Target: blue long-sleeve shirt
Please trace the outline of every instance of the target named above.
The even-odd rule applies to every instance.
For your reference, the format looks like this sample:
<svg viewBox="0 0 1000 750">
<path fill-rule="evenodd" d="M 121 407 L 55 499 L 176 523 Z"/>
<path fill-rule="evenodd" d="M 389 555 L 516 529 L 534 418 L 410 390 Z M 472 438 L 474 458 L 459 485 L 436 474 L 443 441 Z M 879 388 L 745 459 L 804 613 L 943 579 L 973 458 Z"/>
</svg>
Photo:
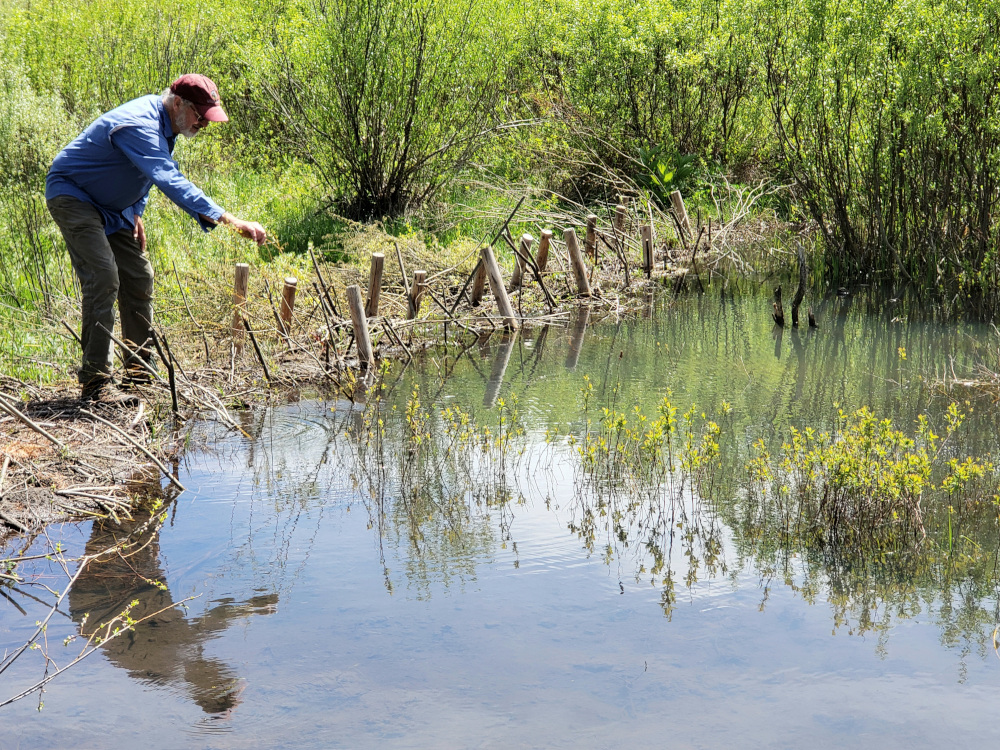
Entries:
<svg viewBox="0 0 1000 750">
<path fill-rule="evenodd" d="M 46 199 L 66 194 L 92 204 L 98 209 L 104 220 L 106 234 L 134 227 L 136 217 L 143 214 L 151 187 L 155 185 L 171 200 L 197 220 L 204 230 L 209 231 L 214 225 L 199 218 L 203 215 L 217 222 L 225 212 L 181 173 L 172 155 L 176 137 L 160 96 L 148 95 L 129 102 L 101 116 L 60 152 L 51 165 L 46 181 Z"/>
</svg>

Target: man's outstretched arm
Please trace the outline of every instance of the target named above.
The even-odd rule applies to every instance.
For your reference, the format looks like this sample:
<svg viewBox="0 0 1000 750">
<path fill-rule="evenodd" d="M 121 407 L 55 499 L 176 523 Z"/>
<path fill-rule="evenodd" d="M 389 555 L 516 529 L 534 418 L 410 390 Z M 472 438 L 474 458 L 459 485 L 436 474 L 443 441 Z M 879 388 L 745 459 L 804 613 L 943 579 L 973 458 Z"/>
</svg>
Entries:
<svg viewBox="0 0 1000 750">
<path fill-rule="evenodd" d="M 199 220 L 203 228 L 207 230 L 221 223 L 231 225 L 240 235 L 261 245 L 267 240 L 266 233 L 261 224 L 242 220 L 225 211 L 210 199 L 181 173 L 169 152 L 162 147 L 159 134 L 135 127 L 125 127 L 114 133 L 113 143 L 123 151 L 132 163 L 171 200 Z M 141 239 L 137 234 L 143 230 L 136 226 L 136 238 Z"/>
<path fill-rule="evenodd" d="M 257 222 L 241 220 L 230 213 L 226 212 L 217 220 L 215 220 L 203 215 L 200 218 L 204 221 L 211 224 L 226 224 L 232 226 L 235 231 L 242 236 L 255 242 L 259 245 L 263 245 L 267 238 L 266 233 L 262 225 Z"/>
</svg>

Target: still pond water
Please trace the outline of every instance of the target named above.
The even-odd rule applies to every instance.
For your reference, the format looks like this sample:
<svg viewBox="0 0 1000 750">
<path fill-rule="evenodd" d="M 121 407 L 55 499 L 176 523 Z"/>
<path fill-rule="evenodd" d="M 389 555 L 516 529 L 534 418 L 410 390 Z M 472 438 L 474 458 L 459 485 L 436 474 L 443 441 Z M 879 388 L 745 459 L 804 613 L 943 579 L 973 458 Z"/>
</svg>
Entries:
<svg viewBox="0 0 1000 750">
<path fill-rule="evenodd" d="M 95 567 L 83 575 L 48 629 L 49 654 L 60 664 L 77 651 L 61 641 L 134 601 L 133 616 L 158 614 L 49 684 L 40 714 L 34 696 L 0 710 L 0 748 L 457 748 L 490 747 L 994 748 L 1000 745 L 1000 661 L 992 643 L 998 612 L 995 533 L 969 528 L 981 565 L 879 565 L 757 544 L 724 503 L 705 505 L 683 486 L 630 503 L 626 488 L 588 483 L 568 437 L 586 429 L 580 389 L 592 384 L 591 410 L 610 405 L 652 413 L 669 388 L 675 405 L 721 416 L 724 468 L 736 477 L 757 437 L 778 445 L 790 426 L 830 427 L 837 411 L 866 405 L 908 431 L 920 412 L 937 419 L 961 390 L 944 395 L 937 381 L 972 377 L 980 363 L 996 368 L 996 339 L 988 328 L 918 319 L 905 303 L 863 296 L 831 297 L 817 305 L 820 329 L 772 331 L 766 294 L 714 287 L 626 322 L 578 320 L 431 356 L 386 377 L 383 439 L 363 447 L 364 409 L 347 401 L 310 401 L 242 415 L 248 437 L 200 427 L 179 473 L 188 490 L 170 504 L 168 520 L 157 540 L 127 561 Z M 440 438 L 440 408 L 459 407 L 495 427 L 501 400 L 523 428 L 500 460 L 449 461 Z M 964 454 L 996 455 L 1000 409 L 979 398 L 956 441 Z M 17 648 L 46 609 L 12 591 L 24 613 L 0 599 L 0 649 Z M 403 441 L 403 415 L 416 387 L 433 436 L 418 460 Z M 39 679 L 45 666 L 39 653 L 28 653 L 0 678 L 1 700 Z M 86 523 L 51 529 L 72 554 L 102 547 L 109 532 Z"/>
</svg>

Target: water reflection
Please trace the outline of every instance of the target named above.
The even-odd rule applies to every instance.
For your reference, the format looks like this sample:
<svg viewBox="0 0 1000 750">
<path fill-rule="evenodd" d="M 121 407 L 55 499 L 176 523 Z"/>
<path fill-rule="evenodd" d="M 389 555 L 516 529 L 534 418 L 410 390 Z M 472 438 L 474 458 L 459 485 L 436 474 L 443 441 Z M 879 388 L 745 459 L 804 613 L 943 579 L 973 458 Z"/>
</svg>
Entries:
<svg viewBox="0 0 1000 750">
<path fill-rule="evenodd" d="M 152 530 L 141 536 L 125 554 L 116 552 L 95 560 L 85 569 L 69 593 L 69 612 L 81 635 L 87 638 L 102 630 L 101 626 L 127 610 L 137 625 L 103 645 L 102 652 L 107 660 L 141 682 L 177 690 L 185 694 L 207 714 L 226 715 L 239 705 L 243 684 L 237 669 L 206 653 L 206 645 L 239 619 L 276 612 L 278 594 L 264 592 L 242 601 L 227 597 L 212 602 L 202 614 L 193 616 L 173 596 L 160 563 L 159 536 Z M 95 523 L 84 553 L 91 556 L 125 539 L 147 519 L 138 519 L 121 525 Z"/>
<path fill-rule="evenodd" d="M 767 296 L 747 300 L 723 287 L 679 299 L 647 319 L 605 320 L 580 330 L 573 321 L 441 349 L 340 402 L 309 402 L 240 414 L 247 438 L 230 432 L 195 441 L 185 485 L 175 524 L 145 550 L 94 568 L 70 599 L 73 619 L 52 623 L 51 641 L 92 628 L 138 599 L 134 616 L 163 611 L 60 682 L 41 721 L 27 704 L 7 729 L 23 747 L 60 747 L 70 735 L 89 747 L 140 741 L 159 747 L 285 746 L 292 736 L 300 746 L 473 746 L 487 733 L 497 743 L 531 747 L 649 745 L 651 737 L 670 736 L 683 747 L 722 747 L 737 737 L 753 746 L 791 747 L 807 735 L 820 747 L 851 746 L 861 736 L 884 748 L 932 745 L 994 746 L 996 730 L 982 721 L 997 691 L 992 632 L 999 620 L 997 514 L 975 504 L 925 502 L 926 541 L 871 555 L 786 534 L 781 515 L 748 495 L 741 481 L 750 443 L 762 436 L 773 451 L 788 437 L 788 427 L 829 425 L 837 401 L 848 411 L 865 403 L 909 432 L 919 412 L 940 413 L 949 400 L 927 384 L 943 361 L 967 372 L 989 343 L 970 328 L 899 323 L 877 306 L 873 317 L 860 297 L 819 303 L 820 330 L 786 328 L 776 359 Z M 621 447 L 625 429 L 605 429 L 605 409 L 634 427 L 638 411 L 652 421 L 669 387 L 682 426 L 684 409 L 696 403 L 692 446 L 699 447 L 705 421 L 717 420 L 721 428 L 719 459 L 683 466 L 683 426 L 674 435 L 672 459 L 653 468 L 618 449 L 609 461 L 586 462 L 587 439 Z M 980 405 L 946 447 L 949 455 L 996 453 L 997 411 Z M 140 717 L 148 733 L 102 718 L 108 701 Z M 186 612 L 180 597 L 195 591 L 220 592 Z M 593 386 L 589 410 L 581 407 L 586 375 Z M 228 736 L 206 738 L 203 728 L 221 724 Z M 87 551 L 104 545 L 97 528 Z"/>
<path fill-rule="evenodd" d="M 352 473 L 360 474 L 378 539 L 400 550 L 408 583 L 427 597 L 436 583 L 468 578 L 497 543 L 517 548 L 519 507 L 536 502 L 570 514 L 567 529 L 578 537 L 586 554 L 601 557 L 623 582 L 659 586 L 664 614 L 670 617 L 680 589 L 694 594 L 702 582 L 746 574 L 760 581 L 762 610 L 776 582 L 828 609 L 836 631 L 879 635 L 881 650 L 894 623 L 919 615 L 933 617 L 949 642 L 965 652 L 985 653 L 991 642 L 991 624 L 999 621 L 997 516 L 988 504 L 951 511 L 927 500 L 927 541 L 890 554 L 815 544 L 783 534 L 779 518 L 749 502 L 742 483 L 750 442 L 762 436 L 775 448 L 786 438 L 788 425 L 828 428 L 839 406 L 849 410 L 867 404 L 909 433 L 918 412 L 938 416 L 949 401 L 928 385 L 943 355 L 966 372 L 977 365 L 983 345 L 975 326 L 900 323 L 898 306 L 872 317 L 859 308 L 857 296 L 834 297 L 817 305 L 821 328 L 772 329 L 765 298 L 747 300 L 725 291 L 687 298 L 646 322 L 629 320 L 587 328 L 587 308 L 551 341 L 548 331 L 522 337 L 533 345 L 525 351 L 511 336 L 480 343 L 481 354 L 491 360 L 491 372 L 469 380 L 464 375 L 479 365 L 459 359 L 436 369 L 453 375 L 448 386 L 429 383 L 425 372 L 405 380 L 365 429 L 349 433 Z M 684 471 L 678 460 L 658 475 L 635 474 L 615 457 L 604 474 L 587 465 L 581 450 L 601 411 L 654 415 L 656 400 L 676 385 L 681 411 L 694 402 L 712 419 L 724 400 L 734 401 L 720 440 L 722 453 L 710 471 Z M 974 409 L 949 448 L 956 455 L 994 454 L 997 440 L 995 409 Z M 469 426 L 458 431 L 436 397 L 426 398 L 420 408 L 420 442 L 400 415 L 412 412 L 406 401 L 426 389 L 468 409 Z M 509 404 L 514 393 L 527 408 L 515 417 L 533 437 L 497 439 L 505 424 L 497 404 Z M 584 373 L 596 384 L 592 414 L 581 417 L 580 392 Z M 385 426 L 373 441 L 370 425 L 380 418 Z"/>
<path fill-rule="evenodd" d="M 565 363 L 566 370 L 571 371 L 575 370 L 579 362 L 591 313 L 590 308 L 586 306 L 582 306 L 576 313 L 572 324 L 570 341 Z"/>
<path fill-rule="evenodd" d="M 495 351 L 492 355 L 492 363 L 490 375 L 487 382 L 483 398 L 483 405 L 490 409 L 494 406 L 503 384 L 504 378 L 517 338 L 517 333 L 503 333 L 496 344 Z"/>
</svg>

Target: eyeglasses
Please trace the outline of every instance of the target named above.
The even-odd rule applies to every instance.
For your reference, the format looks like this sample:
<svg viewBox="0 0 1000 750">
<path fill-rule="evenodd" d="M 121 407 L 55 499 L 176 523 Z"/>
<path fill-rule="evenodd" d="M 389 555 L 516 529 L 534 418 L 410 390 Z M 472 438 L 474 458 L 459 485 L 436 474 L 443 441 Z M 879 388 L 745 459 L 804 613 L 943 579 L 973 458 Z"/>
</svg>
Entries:
<svg viewBox="0 0 1000 750">
<path fill-rule="evenodd" d="M 205 126 L 210 122 L 207 117 L 198 112 L 195 104 L 188 102 L 189 105 L 197 117 L 196 124 L 200 126 Z"/>
</svg>

